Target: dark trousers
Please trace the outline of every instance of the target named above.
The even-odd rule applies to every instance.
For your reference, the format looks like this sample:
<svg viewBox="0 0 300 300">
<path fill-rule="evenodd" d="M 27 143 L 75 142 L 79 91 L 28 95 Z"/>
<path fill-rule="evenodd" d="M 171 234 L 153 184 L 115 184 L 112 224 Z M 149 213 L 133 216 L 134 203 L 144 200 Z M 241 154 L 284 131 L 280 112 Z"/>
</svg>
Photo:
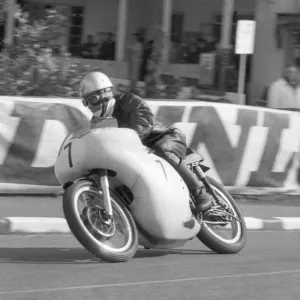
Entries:
<svg viewBox="0 0 300 300">
<path fill-rule="evenodd" d="M 178 129 L 172 128 L 165 133 L 163 137 L 156 141 L 152 147 L 155 151 L 155 154 L 165 159 L 175 168 L 176 168 L 180 165 L 181 161 L 185 158 L 187 149 L 186 138 L 184 134 Z"/>
<path fill-rule="evenodd" d="M 184 134 L 178 129 L 172 128 L 167 131 L 161 138 L 152 145 L 152 149 L 155 149 L 155 154 L 161 157 L 171 164 L 176 170 L 180 175 L 186 184 L 190 192 L 193 193 L 202 188 L 203 185 L 196 176 L 189 168 L 183 160 L 186 156 L 187 149 L 186 138 Z"/>
</svg>

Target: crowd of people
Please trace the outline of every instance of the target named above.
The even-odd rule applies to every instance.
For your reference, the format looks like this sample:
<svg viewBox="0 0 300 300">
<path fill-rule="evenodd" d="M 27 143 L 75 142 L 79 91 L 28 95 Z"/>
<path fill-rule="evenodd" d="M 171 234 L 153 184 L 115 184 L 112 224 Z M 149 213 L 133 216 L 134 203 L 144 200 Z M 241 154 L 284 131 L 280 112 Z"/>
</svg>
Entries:
<svg viewBox="0 0 300 300">
<path fill-rule="evenodd" d="M 281 109 L 289 108 L 300 109 L 300 70 L 297 65 L 293 64 L 285 67 L 282 77 L 269 85 L 265 90 L 263 97 L 266 107 Z M 133 86 L 139 81 L 144 81 L 147 75 L 148 64 L 153 48 L 153 40 L 148 40 L 145 28 L 140 28 L 133 34 L 134 40 L 132 44 L 129 48 L 129 55 L 131 79 Z M 81 58 L 108 60 L 115 60 L 115 38 L 113 33 L 105 33 L 99 32 L 96 40 L 93 35 L 88 35 L 81 49 Z M 172 44 L 171 59 L 171 63 L 191 63 L 195 64 L 199 63 L 199 55 L 202 53 L 217 52 L 218 44 L 214 41 L 209 43 L 202 38 L 199 38 L 192 43 Z M 233 58 L 232 62 L 235 66 L 234 70 L 238 70 L 238 60 Z M 250 76 L 247 76 L 249 82 Z"/>
<path fill-rule="evenodd" d="M 95 39 L 93 35 L 89 34 L 87 37 L 86 41 L 82 44 L 81 51 L 81 57 L 84 58 L 92 59 L 109 60 L 114 60 L 115 58 L 115 38 L 113 33 L 107 33 L 99 32 L 97 35 L 97 39 Z"/>
<path fill-rule="evenodd" d="M 131 63 L 131 67 L 133 75 L 138 81 L 144 81 L 147 71 L 147 64 L 152 52 L 153 40 L 147 40 L 146 35 L 146 30 L 143 28 L 139 28 L 133 35 L 134 39 L 132 45 L 128 48 L 129 52 L 129 59 Z M 99 32 L 97 35 L 97 39 L 91 34 L 87 35 L 86 40 L 81 47 L 81 58 L 91 59 L 108 60 L 115 60 L 116 43 L 114 34 L 110 33 L 105 33 Z"/>
<path fill-rule="evenodd" d="M 173 63 L 195 64 L 199 64 L 199 56 L 203 53 L 208 53 L 215 52 L 218 46 L 215 40 L 210 41 L 203 37 L 196 37 L 198 38 L 191 39 L 187 41 L 179 42 L 172 42 L 170 62 Z"/>
<path fill-rule="evenodd" d="M 215 55 L 213 75 L 213 81 L 212 88 L 218 86 L 218 73 L 220 56 L 218 40 L 209 36 L 210 38 L 202 36 L 198 34 L 186 34 L 181 42 L 172 40 L 171 43 L 169 59 L 171 64 L 200 64 L 201 54 L 212 53 Z M 133 82 L 133 87 L 138 80 L 144 82 L 148 73 L 149 63 L 154 46 L 154 40 L 156 41 L 158 37 L 149 36 L 145 28 L 138 28 L 134 34 L 130 38 L 131 42 L 127 44 L 126 53 L 126 59 L 130 64 L 130 77 Z M 105 33 L 99 32 L 96 37 L 90 34 L 86 37 L 84 42 L 81 47 L 81 58 L 107 60 L 115 60 L 116 45 L 115 35 L 111 33 Z M 228 91 L 234 92 L 237 87 L 238 68 L 239 60 L 237 55 L 232 51 L 226 79 Z M 249 79 L 249 74 L 250 69 L 247 64 L 247 79 Z"/>
<path fill-rule="evenodd" d="M 202 53 L 207 53 L 216 51 L 217 47 L 216 41 L 212 41 L 210 42 L 203 38 L 200 37 L 195 40 L 181 43 L 177 42 L 172 42 L 171 53 L 171 63 L 182 63 L 199 64 L 199 55 Z M 92 34 L 87 35 L 86 41 L 82 45 L 81 56 L 84 58 L 93 58 L 107 60 L 113 60 L 115 53 L 115 41 L 114 34 L 110 33 L 105 33 L 99 32 L 96 40 Z M 144 43 L 145 39 L 147 50 L 153 44 L 153 40 L 146 41 L 145 36 L 145 29 L 139 29 L 134 35 L 138 41 Z"/>
</svg>

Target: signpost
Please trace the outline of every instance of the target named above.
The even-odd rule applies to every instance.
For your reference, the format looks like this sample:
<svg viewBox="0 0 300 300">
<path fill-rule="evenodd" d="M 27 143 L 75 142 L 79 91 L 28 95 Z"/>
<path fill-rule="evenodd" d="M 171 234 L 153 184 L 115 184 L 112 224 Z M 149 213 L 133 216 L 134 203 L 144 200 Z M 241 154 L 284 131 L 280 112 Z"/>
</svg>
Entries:
<svg viewBox="0 0 300 300">
<path fill-rule="evenodd" d="M 232 49 L 231 44 L 232 28 L 233 16 L 235 5 L 235 0 L 222 0 L 223 4 L 222 21 L 221 31 L 220 48 L 220 59 L 219 80 L 218 84 L 220 91 L 226 92 L 227 88 L 227 82 L 226 77 L 228 73 L 229 59 Z"/>
<path fill-rule="evenodd" d="M 246 73 L 247 55 L 254 53 L 254 44 L 255 36 L 256 22 L 251 20 L 239 20 L 237 26 L 235 51 L 235 53 L 240 55 L 239 71 L 238 84 L 238 92 L 240 100 L 240 104 L 242 104 L 242 99 L 244 94 L 245 86 L 245 77 Z"/>
</svg>

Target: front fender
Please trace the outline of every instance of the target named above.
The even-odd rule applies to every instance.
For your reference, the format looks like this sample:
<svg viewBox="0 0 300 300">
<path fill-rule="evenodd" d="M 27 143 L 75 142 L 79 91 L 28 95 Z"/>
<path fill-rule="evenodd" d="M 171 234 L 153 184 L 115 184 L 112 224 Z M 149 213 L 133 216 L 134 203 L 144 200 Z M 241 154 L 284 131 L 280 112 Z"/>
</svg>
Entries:
<svg viewBox="0 0 300 300">
<path fill-rule="evenodd" d="M 63 189 L 65 190 L 72 185 L 77 183 L 78 182 L 83 180 L 90 181 L 93 183 L 95 183 L 97 187 L 99 185 L 96 179 L 90 176 L 88 177 L 83 177 L 79 178 L 74 181 L 71 181 L 67 182 L 63 185 Z"/>
</svg>

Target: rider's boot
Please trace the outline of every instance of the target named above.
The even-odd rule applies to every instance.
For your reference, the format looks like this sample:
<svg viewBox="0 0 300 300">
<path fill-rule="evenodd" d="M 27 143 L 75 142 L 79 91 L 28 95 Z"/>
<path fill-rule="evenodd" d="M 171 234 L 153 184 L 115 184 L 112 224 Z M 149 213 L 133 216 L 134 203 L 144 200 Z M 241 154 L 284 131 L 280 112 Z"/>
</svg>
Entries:
<svg viewBox="0 0 300 300">
<path fill-rule="evenodd" d="M 198 213 L 203 213 L 209 210 L 213 205 L 213 198 L 206 190 L 203 184 L 190 169 L 184 161 L 183 162 L 182 160 L 177 168 L 178 173 L 179 173 L 189 189 L 195 200 L 195 207 L 196 205 L 195 212 Z"/>
</svg>

